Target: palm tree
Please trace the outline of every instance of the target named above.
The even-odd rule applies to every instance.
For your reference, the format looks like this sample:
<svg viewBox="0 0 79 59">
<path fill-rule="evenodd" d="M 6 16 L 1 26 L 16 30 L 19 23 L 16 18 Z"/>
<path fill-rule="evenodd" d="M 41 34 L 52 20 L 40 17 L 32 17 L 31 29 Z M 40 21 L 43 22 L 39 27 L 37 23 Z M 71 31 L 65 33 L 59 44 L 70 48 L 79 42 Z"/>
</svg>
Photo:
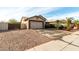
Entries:
<svg viewBox="0 0 79 59">
<path fill-rule="evenodd" d="M 71 19 L 73 18 L 65 18 L 68 20 L 66 22 L 68 32 L 71 28 Z"/>
</svg>

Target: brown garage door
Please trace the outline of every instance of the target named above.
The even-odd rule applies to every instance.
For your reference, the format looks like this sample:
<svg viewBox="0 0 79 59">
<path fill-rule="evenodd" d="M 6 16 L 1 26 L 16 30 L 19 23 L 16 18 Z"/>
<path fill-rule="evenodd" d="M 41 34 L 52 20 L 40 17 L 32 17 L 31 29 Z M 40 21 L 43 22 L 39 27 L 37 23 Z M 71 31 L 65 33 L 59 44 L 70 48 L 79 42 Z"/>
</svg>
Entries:
<svg viewBox="0 0 79 59">
<path fill-rule="evenodd" d="M 36 28 L 40 29 L 38 28 L 43 28 L 43 22 L 40 22 L 30 21 L 30 28 L 34 29 Z"/>
</svg>

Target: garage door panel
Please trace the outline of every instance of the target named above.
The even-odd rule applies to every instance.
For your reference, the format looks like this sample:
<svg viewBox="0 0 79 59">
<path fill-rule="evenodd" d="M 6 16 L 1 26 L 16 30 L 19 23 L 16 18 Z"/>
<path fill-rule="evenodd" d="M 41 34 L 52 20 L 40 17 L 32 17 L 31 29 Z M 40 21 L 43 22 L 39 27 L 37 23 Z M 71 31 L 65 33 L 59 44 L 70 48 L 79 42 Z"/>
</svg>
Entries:
<svg viewBox="0 0 79 59">
<path fill-rule="evenodd" d="M 30 28 L 43 28 L 43 23 L 41 22 L 37 22 L 31 21 L 30 24 Z"/>
</svg>

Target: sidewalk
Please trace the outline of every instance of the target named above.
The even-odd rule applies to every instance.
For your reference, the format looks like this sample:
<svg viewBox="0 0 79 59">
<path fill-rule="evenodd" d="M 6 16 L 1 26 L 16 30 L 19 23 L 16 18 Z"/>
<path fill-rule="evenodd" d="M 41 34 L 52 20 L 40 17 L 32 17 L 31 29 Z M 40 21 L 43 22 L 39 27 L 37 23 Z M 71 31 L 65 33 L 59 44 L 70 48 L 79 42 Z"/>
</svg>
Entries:
<svg viewBox="0 0 79 59">
<path fill-rule="evenodd" d="M 41 45 L 35 47 L 28 50 L 26 51 L 79 51 L 79 31 L 75 32 L 69 35 L 65 36 L 62 37 L 62 38 L 58 40 L 54 40 Z"/>
</svg>

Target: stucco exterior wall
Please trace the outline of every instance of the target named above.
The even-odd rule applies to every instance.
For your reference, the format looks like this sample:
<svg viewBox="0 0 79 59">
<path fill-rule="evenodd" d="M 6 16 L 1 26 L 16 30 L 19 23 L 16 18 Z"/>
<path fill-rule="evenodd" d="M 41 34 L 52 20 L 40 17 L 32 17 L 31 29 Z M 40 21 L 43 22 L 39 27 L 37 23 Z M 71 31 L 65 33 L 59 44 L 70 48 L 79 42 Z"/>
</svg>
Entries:
<svg viewBox="0 0 79 59">
<path fill-rule="evenodd" d="M 21 29 L 29 28 L 28 25 L 28 21 L 21 21 Z"/>
<path fill-rule="evenodd" d="M 29 20 L 36 20 L 36 17 L 31 17 L 33 18 L 29 18 Z"/>
<path fill-rule="evenodd" d="M 30 20 L 34 20 L 39 21 L 44 21 L 40 18 L 34 17 L 28 19 Z"/>
<path fill-rule="evenodd" d="M 44 21 L 40 18 L 38 18 L 39 21 Z"/>
</svg>

